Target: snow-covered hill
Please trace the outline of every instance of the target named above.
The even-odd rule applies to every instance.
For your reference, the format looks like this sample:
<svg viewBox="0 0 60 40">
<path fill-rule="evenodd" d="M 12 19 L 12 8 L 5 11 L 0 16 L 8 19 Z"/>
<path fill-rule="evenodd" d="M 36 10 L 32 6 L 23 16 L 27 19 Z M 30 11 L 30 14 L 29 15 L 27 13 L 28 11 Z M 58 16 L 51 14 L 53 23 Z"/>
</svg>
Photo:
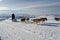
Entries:
<svg viewBox="0 0 60 40">
<path fill-rule="evenodd" d="M 6 20 L 2 22 L 0 22 L 0 36 L 2 40 L 60 40 L 60 22 L 59 21 L 51 20 L 46 21 L 45 24 L 39 24 L 41 23 L 37 24 L 36 24 L 29 22 L 24 23 L 26 22 L 19 22 L 21 21 L 17 22 L 13 22 L 10 20 Z"/>
</svg>

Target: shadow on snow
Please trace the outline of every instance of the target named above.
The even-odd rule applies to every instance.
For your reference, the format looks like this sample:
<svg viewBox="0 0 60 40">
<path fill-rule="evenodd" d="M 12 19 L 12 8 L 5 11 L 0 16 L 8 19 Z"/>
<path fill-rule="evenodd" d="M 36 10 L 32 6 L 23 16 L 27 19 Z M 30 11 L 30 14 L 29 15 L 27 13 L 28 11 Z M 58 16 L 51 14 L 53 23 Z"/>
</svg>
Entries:
<svg viewBox="0 0 60 40">
<path fill-rule="evenodd" d="M 55 27 L 59 27 L 60 23 L 46 23 L 44 24 L 39 24 L 37 25 L 48 26 Z"/>
</svg>

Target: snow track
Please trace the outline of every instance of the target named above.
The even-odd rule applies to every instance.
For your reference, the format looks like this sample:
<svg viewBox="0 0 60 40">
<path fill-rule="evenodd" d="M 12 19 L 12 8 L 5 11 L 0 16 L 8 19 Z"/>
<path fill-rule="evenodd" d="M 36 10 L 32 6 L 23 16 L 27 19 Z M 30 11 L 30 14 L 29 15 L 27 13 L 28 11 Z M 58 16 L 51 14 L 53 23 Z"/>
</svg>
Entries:
<svg viewBox="0 0 60 40">
<path fill-rule="evenodd" d="M 24 28 L 22 28 L 13 23 L 11 26 L 11 23 L 7 23 L 6 21 L 7 25 L 8 25 L 12 27 L 16 27 L 14 28 L 19 29 L 25 32 L 30 33 L 34 33 L 29 30 Z"/>
<path fill-rule="evenodd" d="M 50 20 L 45 23 L 47 24 L 40 24 L 38 25 L 29 23 L 19 22 L 11 22 L 11 20 L 5 20 L 7 21 L 0 22 L 0 35 L 2 39 L 3 40 L 60 40 L 60 22 L 59 22 L 52 20 L 50 22 Z M 53 27 L 53 25 L 54 25 L 54 26 Z M 56 25 L 58 26 L 55 26 Z"/>
<path fill-rule="evenodd" d="M 38 36 L 27 30 L 20 28 L 19 27 L 15 25 L 15 26 L 12 24 L 5 22 L 4 22 L 0 24 L 1 25 L 0 28 L 0 35 L 2 38 L 2 40 L 38 40 L 40 38 Z"/>
</svg>

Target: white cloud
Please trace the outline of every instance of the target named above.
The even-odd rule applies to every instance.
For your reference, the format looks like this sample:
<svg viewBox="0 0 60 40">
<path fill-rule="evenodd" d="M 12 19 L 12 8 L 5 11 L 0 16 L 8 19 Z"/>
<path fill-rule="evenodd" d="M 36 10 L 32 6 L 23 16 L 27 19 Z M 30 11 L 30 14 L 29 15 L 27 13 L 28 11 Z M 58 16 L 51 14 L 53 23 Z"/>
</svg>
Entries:
<svg viewBox="0 0 60 40">
<path fill-rule="evenodd" d="M 44 4 L 40 4 L 32 5 L 24 8 L 29 8 L 40 7 L 50 7 L 60 5 L 60 2 L 56 2 L 58 3 L 50 3 Z"/>
<path fill-rule="evenodd" d="M 0 0 L 0 2 L 2 1 L 4 0 Z"/>
<path fill-rule="evenodd" d="M 0 7 L 0 10 L 9 10 L 9 8 L 7 7 Z"/>
<path fill-rule="evenodd" d="M 42 7 L 51 7 L 55 6 L 60 5 L 60 2 L 56 2 L 54 3 L 49 3 L 37 4 L 28 6 L 22 7 L 24 6 L 20 7 L 17 7 L 13 10 L 17 10 L 26 9 L 32 9 L 37 7 L 41 8 Z"/>
<path fill-rule="evenodd" d="M 22 8 L 22 10 L 26 9 L 30 10 L 28 9 L 32 9 L 36 10 L 33 8 L 39 7 L 39 8 L 43 7 L 47 7 L 60 5 L 60 3 L 58 2 L 54 3 L 47 3 L 49 4 L 45 3 L 46 4 L 42 3 L 44 4 L 38 4 L 27 6 L 18 7 L 14 8 L 2 7 L 0 7 L 0 10 L 21 10 Z M 0 0 L 0 1 L 1 1 L 2 0 Z"/>
</svg>

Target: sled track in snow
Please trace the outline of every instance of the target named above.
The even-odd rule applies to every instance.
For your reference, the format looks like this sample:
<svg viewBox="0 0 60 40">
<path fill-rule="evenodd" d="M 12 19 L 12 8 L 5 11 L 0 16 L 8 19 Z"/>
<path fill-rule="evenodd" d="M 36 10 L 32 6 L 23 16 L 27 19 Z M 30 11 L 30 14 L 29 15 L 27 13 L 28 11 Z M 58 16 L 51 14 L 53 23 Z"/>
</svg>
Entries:
<svg viewBox="0 0 60 40">
<path fill-rule="evenodd" d="M 17 25 L 12 24 L 11 26 L 11 23 L 7 23 L 6 21 L 6 24 L 12 27 L 12 26 L 16 28 L 17 29 L 21 30 L 28 33 L 35 34 L 35 32 L 31 31 L 30 30 L 19 27 L 17 27 Z"/>
</svg>

